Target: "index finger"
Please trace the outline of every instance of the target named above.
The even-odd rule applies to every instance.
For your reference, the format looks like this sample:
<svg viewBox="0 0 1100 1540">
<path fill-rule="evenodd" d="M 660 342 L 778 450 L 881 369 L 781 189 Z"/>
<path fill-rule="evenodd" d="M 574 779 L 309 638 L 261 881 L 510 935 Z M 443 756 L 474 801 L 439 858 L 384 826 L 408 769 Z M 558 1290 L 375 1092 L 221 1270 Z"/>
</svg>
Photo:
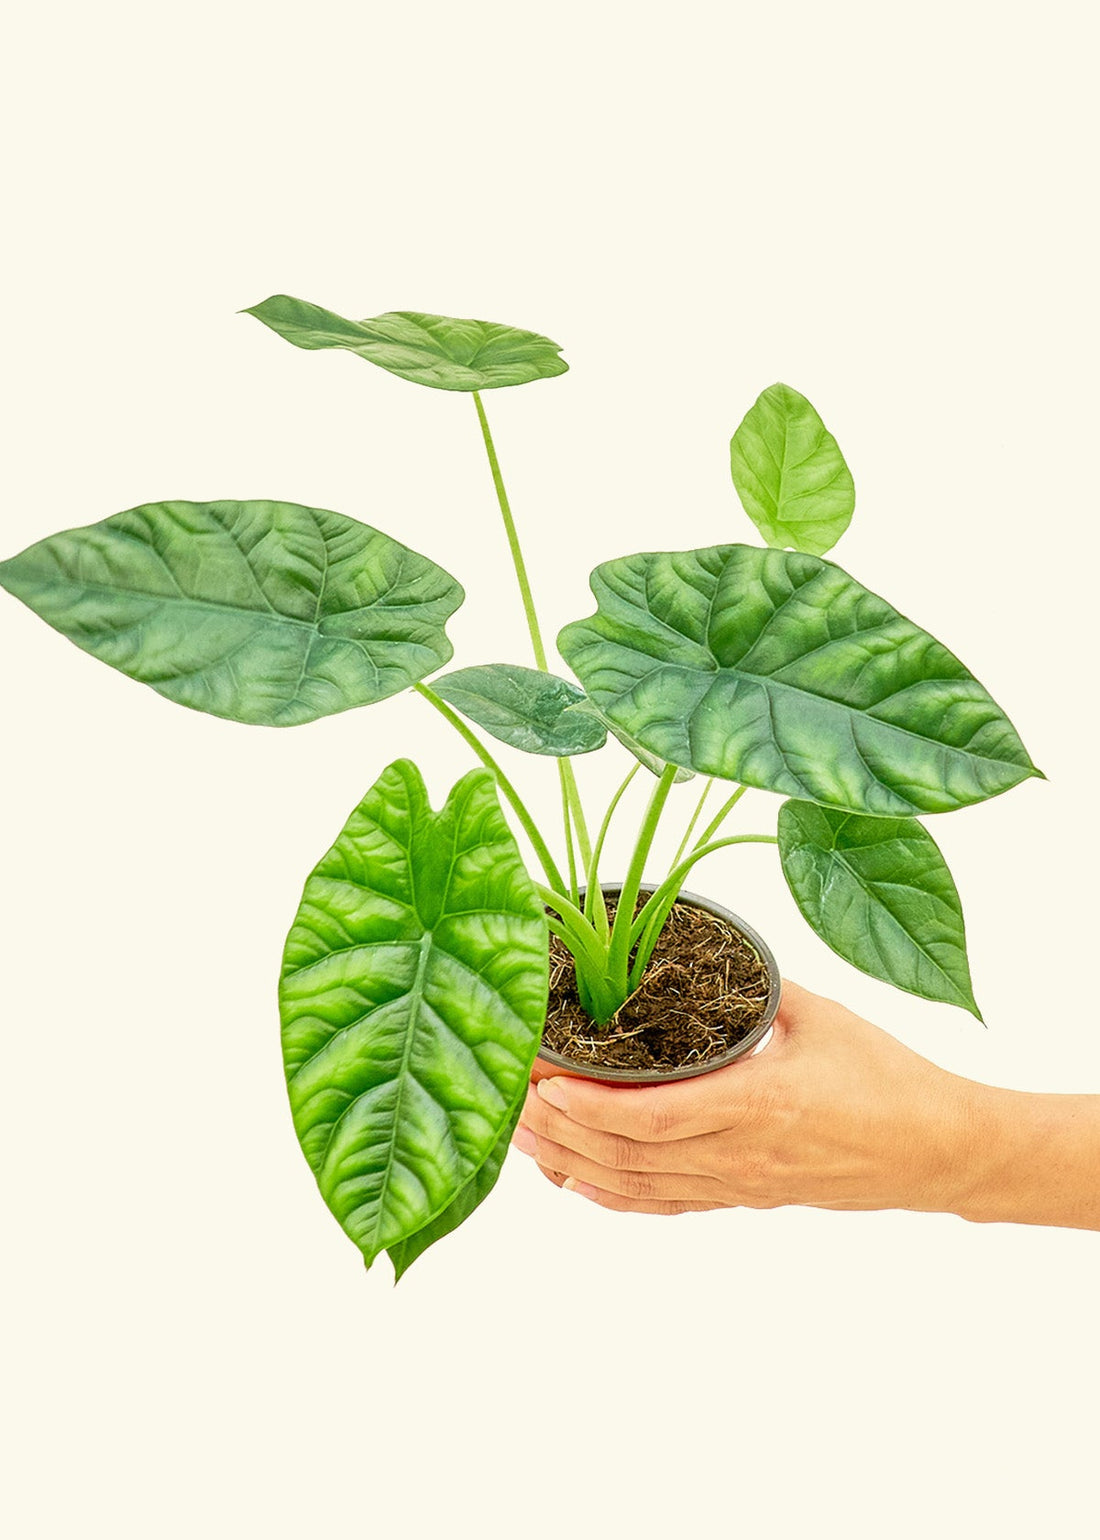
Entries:
<svg viewBox="0 0 1100 1540">
<path fill-rule="evenodd" d="M 750 1110 L 755 1079 L 753 1060 L 747 1059 L 711 1073 L 658 1086 L 626 1087 L 608 1085 L 569 1076 L 555 1076 L 538 1081 L 537 1095 L 571 1120 L 592 1130 L 619 1135 L 640 1142 L 664 1142 L 688 1138 L 735 1126 Z"/>
</svg>

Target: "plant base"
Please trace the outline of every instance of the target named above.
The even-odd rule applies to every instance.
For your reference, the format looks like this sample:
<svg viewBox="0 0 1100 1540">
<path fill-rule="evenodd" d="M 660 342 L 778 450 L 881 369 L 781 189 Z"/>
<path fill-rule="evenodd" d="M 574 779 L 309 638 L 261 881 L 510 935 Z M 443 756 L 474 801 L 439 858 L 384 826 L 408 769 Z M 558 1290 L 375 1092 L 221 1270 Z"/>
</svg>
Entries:
<svg viewBox="0 0 1100 1540">
<path fill-rule="evenodd" d="M 706 1073 L 750 1051 L 768 1031 L 778 1006 L 779 978 L 775 960 L 762 940 L 738 917 L 707 900 L 685 893 L 673 908 L 640 987 L 605 1028 L 598 1027 L 579 1005 L 572 957 L 555 936 L 550 941 L 550 1000 L 536 1072 L 566 1072 L 607 1081 L 656 1082 Z M 615 889 L 605 889 L 609 914 L 613 913 Z"/>
</svg>

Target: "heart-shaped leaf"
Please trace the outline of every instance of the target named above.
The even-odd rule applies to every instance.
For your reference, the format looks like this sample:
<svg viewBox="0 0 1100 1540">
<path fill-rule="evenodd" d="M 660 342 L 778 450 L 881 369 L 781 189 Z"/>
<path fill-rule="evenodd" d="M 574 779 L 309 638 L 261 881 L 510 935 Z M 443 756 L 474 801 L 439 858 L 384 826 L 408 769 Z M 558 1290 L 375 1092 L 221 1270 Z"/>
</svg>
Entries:
<svg viewBox="0 0 1100 1540">
<path fill-rule="evenodd" d="M 586 701 L 585 693 L 570 682 L 545 672 L 511 664 L 489 664 L 460 669 L 432 681 L 432 690 L 503 743 L 527 752 L 560 757 L 586 753 L 600 748 L 606 742 L 606 728 L 594 713 L 582 709 Z"/>
<path fill-rule="evenodd" d="M 558 647 L 600 713 L 661 759 L 710 775 L 854 811 L 890 816 L 943 811 L 982 800 L 1038 773 L 1008 719 L 980 684 L 947 649 L 833 564 L 808 555 L 734 545 L 676 553 L 644 553 L 605 563 L 590 578 L 599 611 L 563 629 Z"/>
<path fill-rule="evenodd" d="M 961 906 L 955 884 L 939 849 L 927 831 L 912 818 L 884 819 L 850 814 L 800 801 L 788 801 L 781 806 L 778 823 L 779 849 L 784 873 L 800 910 L 814 931 L 839 955 L 867 974 L 924 998 L 960 1005 L 981 1019 L 972 991 Z"/>
<path fill-rule="evenodd" d="M 836 442 L 809 401 L 790 387 L 779 382 L 762 392 L 735 432 L 731 442 L 731 467 L 734 484 L 746 511 L 769 545 L 821 555 L 834 545 L 849 525 L 855 506 L 854 482 Z"/>
<path fill-rule="evenodd" d="M 182 705 L 243 723 L 289 726 L 389 697 L 444 665 L 453 653 L 444 625 L 463 600 L 463 588 L 441 568 L 378 530 L 340 514 L 291 503 L 265 501 L 197 503 L 174 501 L 142 505 L 90 526 L 50 536 L 0 565 L 0 583 L 81 648 Z"/>
<path fill-rule="evenodd" d="M 511 1128 L 540 1039 L 547 1001 L 547 919 L 500 809 L 492 777 L 479 769 L 459 781 L 439 814 L 432 811 L 416 765 L 400 760 L 385 771 L 350 817 L 335 844 L 309 877 L 285 950 L 280 989 L 284 1060 L 296 1132 L 328 1206 L 367 1260 L 423 1231 L 456 1202 Z"/>
<path fill-rule="evenodd" d="M 323 308 L 287 295 L 274 295 L 243 313 L 251 314 L 294 345 L 306 349 L 344 348 L 400 377 L 425 386 L 454 391 L 470 391 L 512 386 L 565 373 L 569 367 L 560 356 L 560 345 L 536 333 L 501 324 L 408 311 L 390 312 L 360 321 L 349 320 Z"/>
</svg>

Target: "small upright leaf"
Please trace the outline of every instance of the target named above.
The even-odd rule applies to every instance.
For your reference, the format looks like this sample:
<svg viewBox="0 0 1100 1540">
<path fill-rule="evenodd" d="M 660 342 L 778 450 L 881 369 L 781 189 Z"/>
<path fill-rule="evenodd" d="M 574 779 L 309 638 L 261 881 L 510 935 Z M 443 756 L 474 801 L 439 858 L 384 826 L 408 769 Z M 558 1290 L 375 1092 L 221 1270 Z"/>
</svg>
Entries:
<svg viewBox="0 0 1100 1540">
<path fill-rule="evenodd" d="M 606 741 L 606 728 L 595 714 L 583 709 L 586 699 L 583 691 L 568 681 L 542 671 L 511 664 L 488 664 L 457 670 L 432 681 L 432 690 L 503 743 L 527 752 L 560 757 L 586 753 L 600 748 Z"/>
<path fill-rule="evenodd" d="M 872 976 L 921 997 L 960 1006 L 982 1019 L 974 999 L 966 951 L 963 916 L 955 884 L 939 849 L 927 831 L 912 818 L 884 819 L 849 814 L 799 801 L 788 801 L 781 806 L 778 823 L 779 848 L 784 874 L 801 911 L 813 930 L 841 957 Z"/>
<path fill-rule="evenodd" d="M 945 647 L 833 564 L 809 555 L 732 544 L 683 552 L 639 553 L 598 566 L 589 580 L 599 605 L 594 615 L 566 626 L 558 638 L 559 650 L 612 730 L 628 734 L 658 759 L 710 775 L 852 811 L 890 817 L 952 810 L 1001 792 L 1038 773 L 1010 722 L 978 681 Z"/>
<path fill-rule="evenodd" d="M 328 1206 L 369 1263 L 383 1248 L 398 1247 L 480 1192 L 477 1174 L 496 1154 L 522 1099 L 545 1017 L 548 967 L 546 914 L 498 804 L 493 778 L 484 770 L 471 771 L 456 785 L 441 812 L 433 812 L 416 766 L 405 759 L 390 766 L 373 786 L 308 880 L 284 953 L 280 990 L 284 1061 L 296 1132 Z M 454 1225 L 442 1222 L 425 1243 Z"/>
<path fill-rule="evenodd" d="M 387 698 L 446 664 L 453 652 L 443 627 L 463 600 L 463 589 L 445 570 L 382 532 L 338 513 L 291 503 L 265 501 L 198 503 L 175 501 L 139 506 L 90 526 L 50 536 L 0 565 L 0 583 L 80 648 L 183 706 L 244 723 L 286 727 Z"/>
<path fill-rule="evenodd" d="M 536 333 L 501 324 L 408 311 L 390 312 L 363 320 L 349 320 L 313 304 L 285 295 L 274 295 L 247 311 L 294 345 L 309 350 L 336 348 L 348 350 L 397 376 L 428 387 L 456 391 L 473 391 L 512 386 L 565 373 L 569 367 L 560 356 L 560 345 Z"/>
<path fill-rule="evenodd" d="M 769 545 L 821 555 L 831 548 L 845 531 L 854 511 L 855 491 L 852 477 L 834 438 L 808 400 L 789 386 L 777 383 L 762 392 L 737 429 L 731 441 L 731 469 L 734 483 L 744 508 Z"/>
</svg>

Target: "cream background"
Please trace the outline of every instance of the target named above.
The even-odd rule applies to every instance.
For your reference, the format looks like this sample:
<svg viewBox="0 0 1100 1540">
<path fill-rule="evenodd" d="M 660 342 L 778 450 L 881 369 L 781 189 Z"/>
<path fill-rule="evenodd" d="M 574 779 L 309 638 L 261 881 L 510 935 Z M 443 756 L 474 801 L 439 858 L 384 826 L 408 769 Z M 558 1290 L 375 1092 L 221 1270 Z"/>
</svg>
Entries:
<svg viewBox="0 0 1100 1540">
<path fill-rule="evenodd" d="M 727 437 L 763 385 L 787 379 L 818 405 L 853 466 L 860 502 L 837 559 L 956 649 L 1005 707 L 1049 779 L 933 825 L 963 894 L 985 1032 L 962 1013 L 899 996 L 834 959 L 799 920 L 768 848 L 722 853 L 695 880 L 765 932 L 789 975 L 842 999 L 952 1070 L 1023 1089 L 1100 1090 L 1095 1000 L 1095 332 L 1090 17 L 1087 5 L 502 5 L 135 5 L 28 7 L 8 25 L 5 388 L 4 552 L 149 499 L 279 496 L 376 521 L 453 570 L 470 592 L 453 628 L 457 663 L 526 655 L 473 408 L 460 396 L 417 389 L 343 356 L 299 353 L 235 311 L 284 290 L 354 315 L 415 307 L 528 325 L 564 344 L 567 376 L 485 398 L 549 632 L 590 607 L 584 578 L 595 561 L 631 550 L 753 537 L 728 482 Z M 384 1261 L 368 1276 L 316 1196 L 285 1112 L 273 996 L 281 945 L 305 875 L 383 764 L 405 753 L 423 762 L 437 802 L 468 761 L 413 697 L 286 732 L 249 729 L 182 711 L 83 655 L 4 596 L 3 896 L 5 1453 L 0 1515 L 17 1540 L 416 1535 L 869 1537 L 1095 1535 L 1097 1237 L 895 1213 L 733 1212 L 670 1221 L 609 1215 L 559 1193 L 514 1157 L 490 1203 L 391 1291 Z M 549 824 L 557 803 L 551 766 L 519 765 Z M 580 770 L 593 795 L 622 773 L 611 752 Z M 777 800 L 754 793 L 740 826 L 770 829 Z"/>
</svg>

